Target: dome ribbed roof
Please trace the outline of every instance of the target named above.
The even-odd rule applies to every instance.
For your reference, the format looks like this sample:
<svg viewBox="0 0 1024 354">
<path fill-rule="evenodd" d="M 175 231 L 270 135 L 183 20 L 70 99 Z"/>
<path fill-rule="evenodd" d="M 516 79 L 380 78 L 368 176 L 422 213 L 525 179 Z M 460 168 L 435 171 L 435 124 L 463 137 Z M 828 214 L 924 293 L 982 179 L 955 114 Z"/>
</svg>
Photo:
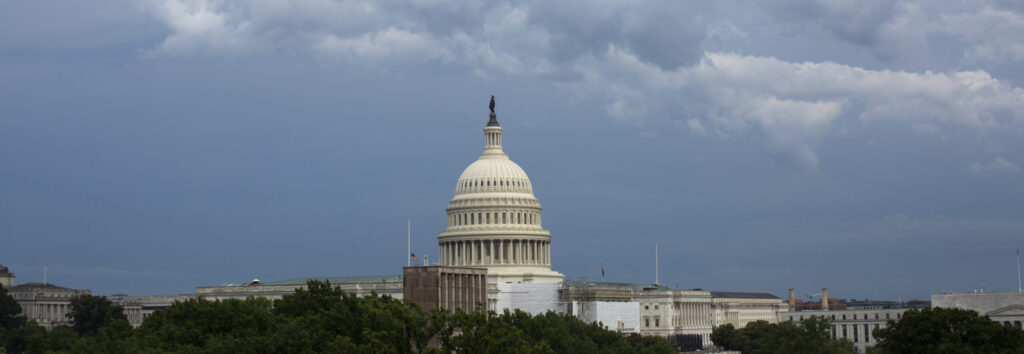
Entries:
<svg viewBox="0 0 1024 354">
<path fill-rule="evenodd" d="M 459 177 L 456 194 L 478 192 L 508 192 L 533 193 L 528 176 L 522 168 L 512 161 L 506 158 L 483 158 L 474 162 L 465 169 Z"/>
</svg>

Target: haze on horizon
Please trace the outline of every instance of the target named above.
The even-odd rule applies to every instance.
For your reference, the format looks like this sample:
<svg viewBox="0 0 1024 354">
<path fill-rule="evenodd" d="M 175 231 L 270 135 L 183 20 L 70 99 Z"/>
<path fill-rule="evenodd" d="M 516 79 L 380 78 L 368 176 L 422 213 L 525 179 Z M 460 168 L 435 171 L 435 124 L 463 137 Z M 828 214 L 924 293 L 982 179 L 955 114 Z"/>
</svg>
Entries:
<svg viewBox="0 0 1024 354">
<path fill-rule="evenodd" d="M 50 283 L 102 293 L 161 294 L 193 292 L 196 286 L 314 276 L 398 274 L 406 261 L 406 221 L 412 219 L 414 252 L 436 260 L 437 242 L 458 175 L 480 152 L 489 96 L 495 95 L 507 154 L 529 174 L 552 236 L 553 268 L 571 278 L 599 279 L 603 259 L 608 281 L 653 282 L 655 244 L 660 245 L 660 282 L 685 288 L 812 294 L 827 286 L 833 298 L 926 299 L 935 292 L 1016 289 L 1015 248 L 1024 245 L 1024 22 L 1021 2 L 825 1 L 732 1 L 550 2 L 314 0 L 310 1 L 101 0 L 86 2 L 4 2 L 0 8 L 0 261 L 11 267 L 19 282 L 41 281 L 46 263 Z"/>
</svg>

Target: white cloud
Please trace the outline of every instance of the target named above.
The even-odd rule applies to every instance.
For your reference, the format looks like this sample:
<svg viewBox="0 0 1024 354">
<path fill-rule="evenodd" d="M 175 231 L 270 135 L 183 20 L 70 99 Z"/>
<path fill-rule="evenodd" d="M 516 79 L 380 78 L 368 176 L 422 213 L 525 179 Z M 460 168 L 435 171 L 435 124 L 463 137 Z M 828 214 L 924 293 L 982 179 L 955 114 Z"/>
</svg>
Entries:
<svg viewBox="0 0 1024 354">
<path fill-rule="evenodd" d="M 686 122 L 688 127 L 694 134 L 701 135 L 706 135 L 707 131 L 703 124 L 702 124 L 700 120 L 696 119 L 690 119 Z"/>
<path fill-rule="evenodd" d="M 591 61 L 581 66 L 585 79 L 576 85 L 582 92 L 606 96 L 609 114 L 618 119 L 634 121 L 645 119 L 641 115 L 661 112 L 698 119 L 700 126 L 730 136 L 749 136 L 762 139 L 771 154 L 802 168 L 815 169 L 818 163 L 815 148 L 831 131 L 834 121 L 848 117 L 867 124 L 877 121 L 905 122 L 919 127 L 942 128 L 967 128 L 981 130 L 1024 127 L 1024 91 L 993 78 L 984 71 L 940 73 L 915 73 L 871 70 L 834 63 L 792 63 L 773 58 L 708 52 L 698 65 L 667 71 L 639 60 L 635 55 L 612 47 L 603 60 Z M 645 107 L 645 109 L 626 109 L 626 107 Z M 602 93 L 594 87 L 606 88 Z"/>
<path fill-rule="evenodd" d="M 379 32 L 369 33 L 356 37 L 345 38 L 334 35 L 325 35 L 316 42 L 315 46 L 316 50 L 325 54 L 342 57 L 348 60 L 375 63 L 388 62 L 401 64 L 415 62 L 448 61 L 452 59 L 452 54 L 443 46 L 428 34 L 411 32 L 390 27 Z"/>
<path fill-rule="evenodd" d="M 995 173 L 1006 172 L 1011 173 L 1020 170 L 1019 166 L 1001 157 L 997 157 L 990 162 L 982 164 L 983 163 L 975 163 L 970 166 L 971 171 L 976 174 L 983 175 L 990 175 Z"/>
<path fill-rule="evenodd" d="M 606 1 L 579 3 L 524 2 L 514 3 L 423 1 L 411 3 L 382 3 L 362 0 L 270 1 L 161 0 L 150 7 L 170 28 L 170 34 L 150 52 L 154 56 L 252 53 L 266 51 L 302 51 L 343 61 L 395 68 L 421 64 L 455 65 L 486 79 L 504 75 L 529 76 L 568 88 L 570 95 L 603 101 L 606 115 L 620 122 L 638 127 L 663 117 L 684 121 L 693 133 L 752 138 L 761 141 L 770 155 L 792 166 L 813 170 L 819 166 L 818 147 L 841 120 L 844 125 L 901 122 L 919 132 L 938 135 L 948 129 L 987 130 L 1024 127 L 1024 91 L 981 70 L 907 72 L 869 69 L 833 62 L 791 62 L 770 57 L 700 51 L 700 45 L 706 36 L 746 36 L 745 32 L 728 21 L 712 21 L 697 9 L 659 2 L 634 4 Z M 937 11 L 914 2 L 880 1 L 861 7 L 860 2 L 772 3 L 794 19 L 802 19 L 844 40 L 881 49 L 922 40 L 930 33 L 943 33 L 975 44 L 970 51 L 978 58 L 1017 58 L 1014 34 L 1022 18 L 1015 12 L 984 7 Z M 685 14 L 683 18 L 664 19 L 666 13 Z M 1011 44 L 995 50 L 997 43 Z"/>
</svg>

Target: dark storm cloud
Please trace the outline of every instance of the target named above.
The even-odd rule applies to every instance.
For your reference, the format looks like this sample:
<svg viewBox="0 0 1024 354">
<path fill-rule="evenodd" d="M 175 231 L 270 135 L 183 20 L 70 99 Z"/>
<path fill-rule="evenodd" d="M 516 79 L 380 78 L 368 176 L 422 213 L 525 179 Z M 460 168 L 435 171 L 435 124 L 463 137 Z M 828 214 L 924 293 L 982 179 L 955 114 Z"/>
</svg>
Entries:
<svg viewBox="0 0 1024 354">
<path fill-rule="evenodd" d="M 11 2 L 0 5 L 0 195 L 1 263 L 22 265 L 25 282 L 38 277 L 34 268 L 49 260 L 62 283 L 108 292 L 183 292 L 196 285 L 304 276 L 392 273 L 404 262 L 405 221 L 413 217 L 415 248 L 436 254 L 436 232 L 444 228 L 443 210 L 458 172 L 476 156 L 486 99 L 495 93 L 510 155 L 530 173 L 554 238 L 555 268 L 571 276 L 595 274 L 597 258 L 606 258 L 614 281 L 648 280 L 652 244 L 662 242 L 663 273 L 679 277 L 683 286 L 739 290 L 831 287 L 855 297 L 927 296 L 932 290 L 971 287 L 976 273 L 991 285 L 1003 280 L 995 254 L 1016 248 L 1021 226 L 1024 117 L 1023 15 L 1012 2 L 945 3 L 905 1 L 642 2 L 340 1 L 237 1 L 155 0 L 129 7 L 120 2 L 77 3 Z M 866 277 L 898 270 L 893 278 Z M 921 274 L 954 274 L 955 280 Z"/>
</svg>

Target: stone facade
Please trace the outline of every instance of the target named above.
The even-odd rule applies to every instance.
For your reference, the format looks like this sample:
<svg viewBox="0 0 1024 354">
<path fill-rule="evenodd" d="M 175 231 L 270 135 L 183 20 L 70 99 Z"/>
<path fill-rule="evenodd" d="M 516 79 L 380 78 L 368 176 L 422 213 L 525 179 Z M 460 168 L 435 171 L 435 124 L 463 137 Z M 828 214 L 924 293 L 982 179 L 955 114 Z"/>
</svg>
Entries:
<svg viewBox="0 0 1024 354">
<path fill-rule="evenodd" d="M 789 306 L 782 299 L 771 294 L 763 293 L 723 292 L 712 291 L 712 306 L 714 310 L 712 323 L 713 327 L 730 324 L 737 328 L 744 328 L 748 323 L 761 320 L 771 323 L 777 323 L 779 315 L 788 312 Z"/>
<path fill-rule="evenodd" d="M 995 293 L 968 293 L 936 294 L 931 297 L 933 307 L 956 308 L 974 310 L 980 314 L 1005 325 L 1011 325 L 1021 328 L 1024 321 L 1024 294 L 1011 292 L 999 292 Z"/>
<path fill-rule="evenodd" d="M 459 309 L 467 312 L 486 310 L 487 300 L 487 269 L 477 268 L 442 266 L 417 266 L 403 268 L 403 296 L 408 299 L 417 303 L 426 310 L 431 310 L 442 307 L 452 311 Z"/>
<path fill-rule="evenodd" d="M 26 283 L 9 287 L 8 294 L 14 298 L 22 308 L 22 313 L 28 320 L 34 320 L 40 325 L 48 329 L 62 325 L 70 325 L 70 320 L 67 316 L 70 312 L 70 299 L 79 295 L 91 295 L 91 291 L 87 289 L 72 289 L 44 283 Z"/>
<path fill-rule="evenodd" d="M 4 266 L 5 265 L 0 264 L 0 286 L 5 288 L 9 288 L 13 286 L 15 282 L 15 274 L 9 271 L 8 267 Z"/>
<path fill-rule="evenodd" d="M 889 320 L 898 321 L 909 308 L 892 308 L 888 309 L 878 308 L 876 309 L 854 309 L 832 310 L 810 310 L 785 313 L 780 313 L 779 318 L 780 322 L 789 322 L 798 323 L 804 319 L 814 316 L 829 319 L 832 325 L 831 334 L 832 338 L 851 340 L 858 351 L 864 353 L 870 347 L 878 343 L 877 339 L 872 335 L 872 331 L 879 328 L 886 328 Z"/>
</svg>

